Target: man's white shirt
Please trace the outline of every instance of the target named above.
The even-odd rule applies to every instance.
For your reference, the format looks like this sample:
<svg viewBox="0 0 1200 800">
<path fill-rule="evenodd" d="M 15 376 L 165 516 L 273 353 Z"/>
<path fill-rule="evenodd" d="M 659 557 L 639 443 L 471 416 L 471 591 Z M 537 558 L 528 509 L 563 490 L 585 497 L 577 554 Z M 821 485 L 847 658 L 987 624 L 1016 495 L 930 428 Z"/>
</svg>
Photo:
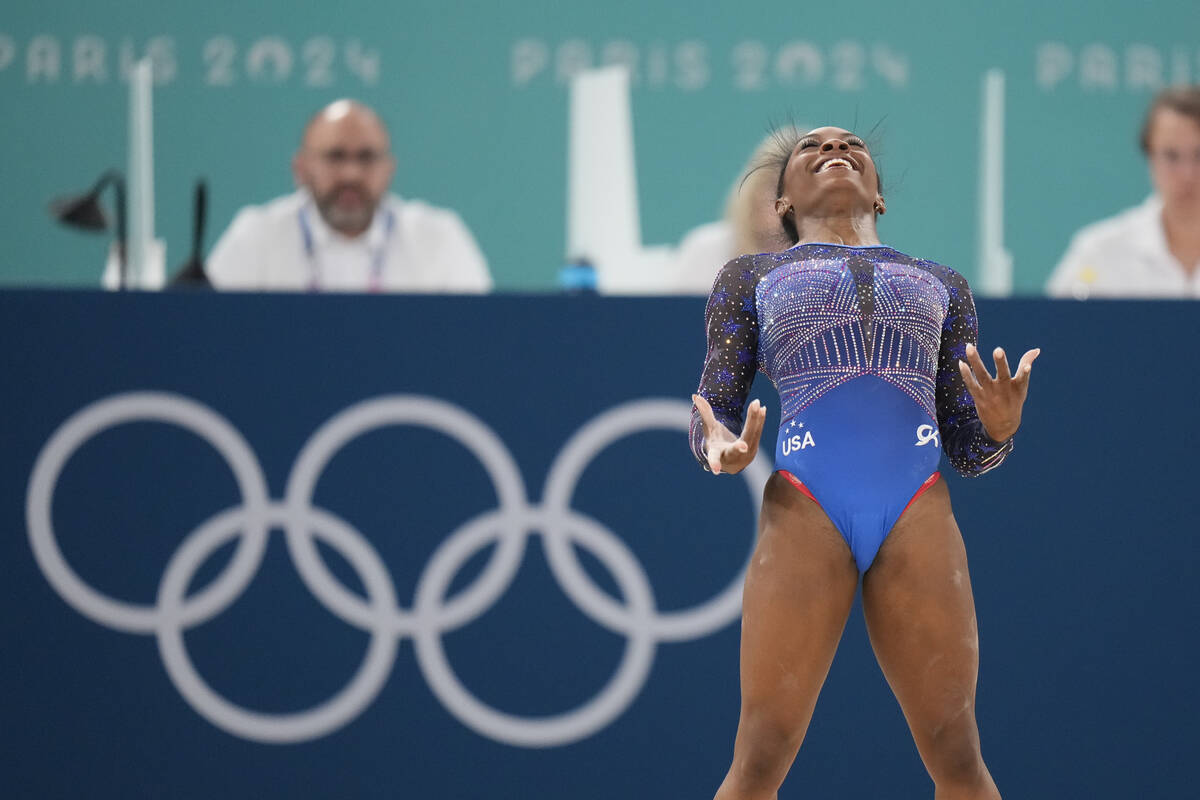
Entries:
<svg viewBox="0 0 1200 800">
<path fill-rule="evenodd" d="M 1160 298 L 1200 298 L 1200 268 L 1189 274 L 1169 250 L 1162 221 L 1162 200 L 1154 194 L 1140 205 L 1085 227 L 1076 233 L 1047 284 L 1047 293 L 1057 297 Z"/>
<path fill-rule="evenodd" d="M 233 290 L 439 292 L 481 293 L 490 291 L 493 285 L 483 256 L 470 232 L 455 212 L 387 194 L 366 232 L 354 238 L 345 237 L 326 225 L 308 192 L 301 190 L 259 206 L 248 206 L 239 211 L 208 257 L 205 270 L 215 288 Z"/>
</svg>

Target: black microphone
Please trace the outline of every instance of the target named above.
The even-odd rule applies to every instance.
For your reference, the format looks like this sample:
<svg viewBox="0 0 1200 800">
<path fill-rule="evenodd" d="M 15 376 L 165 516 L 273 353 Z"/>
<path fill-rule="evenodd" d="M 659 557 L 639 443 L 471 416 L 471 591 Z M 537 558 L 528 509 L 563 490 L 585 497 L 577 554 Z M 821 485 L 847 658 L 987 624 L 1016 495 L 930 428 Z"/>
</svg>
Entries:
<svg viewBox="0 0 1200 800">
<path fill-rule="evenodd" d="M 193 229 L 191 255 L 170 281 L 170 286 L 178 288 L 212 288 L 204 268 L 203 253 L 203 244 L 206 224 L 207 206 L 207 189 L 205 179 L 198 179 L 195 186 L 193 201 Z"/>
</svg>

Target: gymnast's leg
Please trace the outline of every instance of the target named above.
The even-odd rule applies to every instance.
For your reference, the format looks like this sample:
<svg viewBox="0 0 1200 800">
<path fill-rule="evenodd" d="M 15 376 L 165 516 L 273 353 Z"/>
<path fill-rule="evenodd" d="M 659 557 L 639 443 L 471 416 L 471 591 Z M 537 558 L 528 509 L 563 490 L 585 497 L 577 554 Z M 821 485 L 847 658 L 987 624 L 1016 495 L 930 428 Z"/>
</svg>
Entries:
<svg viewBox="0 0 1200 800">
<path fill-rule="evenodd" d="M 975 693 L 978 668 L 978 634 L 964 544 L 952 514 L 946 482 L 940 480 L 905 512 L 881 547 L 877 557 L 864 576 L 863 605 L 869 636 L 880 666 L 902 708 L 927 771 L 935 783 L 935 800 L 984 799 L 997 800 L 1001 797 L 982 759 L 975 716 Z"/>
<path fill-rule="evenodd" d="M 716 796 L 717 800 L 752 800 L 775 797 L 802 741 L 850 611 L 857 587 L 858 572 L 847 544 L 818 505 L 795 489 L 780 474 L 772 475 L 765 489 L 758 541 L 745 581 L 741 651 L 742 705 L 732 765 Z"/>
</svg>

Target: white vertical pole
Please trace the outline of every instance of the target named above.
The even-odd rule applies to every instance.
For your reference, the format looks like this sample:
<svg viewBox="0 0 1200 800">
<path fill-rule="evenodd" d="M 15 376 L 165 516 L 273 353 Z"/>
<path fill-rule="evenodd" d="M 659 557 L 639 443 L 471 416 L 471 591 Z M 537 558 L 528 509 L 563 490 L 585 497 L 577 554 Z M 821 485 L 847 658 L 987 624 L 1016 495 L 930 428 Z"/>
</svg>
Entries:
<svg viewBox="0 0 1200 800">
<path fill-rule="evenodd" d="M 610 283 L 617 273 L 631 268 L 641 247 L 641 240 L 634 153 L 629 71 L 620 65 L 581 72 L 571 80 L 570 89 L 568 160 L 567 260 L 586 258 L 593 262 L 602 283 Z"/>
<path fill-rule="evenodd" d="M 143 58 L 132 69 L 130 83 L 128 169 L 127 197 L 128 201 L 127 258 L 128 262 L 129 288 L 141 286 L 145 283 L 154 246 L 154 201 L 152 103 L 152 66 L 149 58 Z"/>
<path fill-rule="evenodd" d="M 1001 70 L 991 69 L 983 77 L 980 142 L 979 227 L 979 282 L 982 295 L 1004 297 L 1012 294 L 1012 258 L 1004 247 L 1003 205 L 1004 201 L 1004 144 L 1005 76 Z"/>
</svg>

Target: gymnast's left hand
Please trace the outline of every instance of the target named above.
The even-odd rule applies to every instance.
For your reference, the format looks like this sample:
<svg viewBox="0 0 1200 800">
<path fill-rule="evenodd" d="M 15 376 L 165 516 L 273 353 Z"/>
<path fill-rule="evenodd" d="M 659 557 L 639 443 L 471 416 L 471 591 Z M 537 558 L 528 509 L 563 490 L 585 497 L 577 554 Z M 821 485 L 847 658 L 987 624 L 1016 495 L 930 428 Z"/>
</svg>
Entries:
<svg viewBox="0 0 1200 800">
<path fill-rule="evenodd" d="M 975 402 L 978 416 L 988 436 L 999 443 L 1005 441 L 1014 435 L 1020 425 L 1022 408 L 1027 395 L 1032 365 L 1040 353 L 1040 347 L 1027 351 L 1020 359 L 1015 375 L 1010 370 L 1004 349 L 997 347 L 993 352 L 997 375 L 993 378 L 983 362 L 976 347 L 968 343 L 966 347 L 967 360 L 957 362 L 967 388 Z"/>
</svg>

